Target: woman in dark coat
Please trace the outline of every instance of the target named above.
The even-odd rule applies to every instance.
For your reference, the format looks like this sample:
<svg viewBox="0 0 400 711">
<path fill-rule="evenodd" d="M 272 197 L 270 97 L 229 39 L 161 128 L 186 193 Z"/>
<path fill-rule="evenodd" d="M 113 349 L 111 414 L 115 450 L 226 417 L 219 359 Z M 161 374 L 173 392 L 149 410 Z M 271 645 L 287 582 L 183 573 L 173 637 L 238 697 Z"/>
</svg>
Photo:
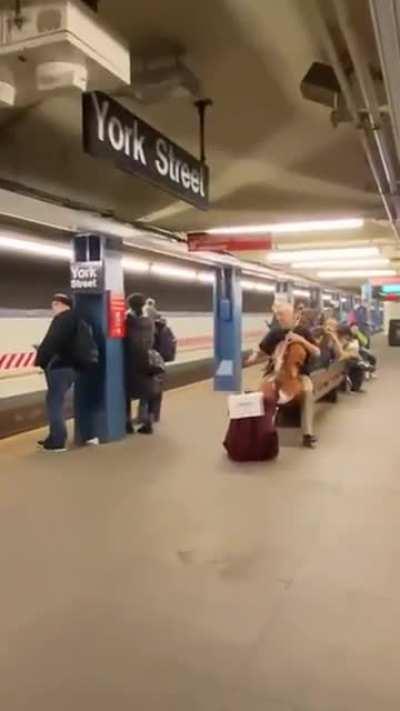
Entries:
<svg viewBox="0 0 400 711">
<path fill-rule="evenodd" d="M 129 311 L 126 318 L 125 359 L 127 402 L 127 433 L 134 433 L 131 418 L 131 400 L 139 400 L 147 402 L 147 406 L 142 425 L 137 432 L 143 434 L 153 434 L 154 413 L 159 395 L 159 386 L 157 377 L 150 374 L 149 350 L 153 348 L 155 333 L 154 323 L 150 318 L 143 316 L 143 309 L 145 300 L 142 294 L 133 294 L 128 299 Z"/>
</svg>

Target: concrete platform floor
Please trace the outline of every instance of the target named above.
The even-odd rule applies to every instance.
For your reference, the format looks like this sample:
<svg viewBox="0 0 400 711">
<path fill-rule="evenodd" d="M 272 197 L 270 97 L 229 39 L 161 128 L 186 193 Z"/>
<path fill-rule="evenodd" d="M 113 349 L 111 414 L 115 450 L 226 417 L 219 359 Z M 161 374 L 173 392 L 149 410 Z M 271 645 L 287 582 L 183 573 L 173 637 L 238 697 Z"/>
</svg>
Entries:
<svg viewBox="0 0 400 711">
<path fill-rule="evenodd" d="M 34 452 L 36 433 L 0 443 L 0 709 L 6 711 L 309 711 L 397 711 L 400 707 L 400 438 L 399 434 L 400 350 L 383 350 L 380 379 L 370 385 L 366 395 L 342 396 L 339 405 L 324 406 L 318 425 L 321 443 L 317 452 L 285 447 L 275 464 L 240 466 L 229 463 L 220 447 L 226 424 L 226 397 L 212 394 L 208 383 L 168 393 L 160 432 L 153 438 L 134 437 L 125 443 L 53 456 Z"/>
</svg>

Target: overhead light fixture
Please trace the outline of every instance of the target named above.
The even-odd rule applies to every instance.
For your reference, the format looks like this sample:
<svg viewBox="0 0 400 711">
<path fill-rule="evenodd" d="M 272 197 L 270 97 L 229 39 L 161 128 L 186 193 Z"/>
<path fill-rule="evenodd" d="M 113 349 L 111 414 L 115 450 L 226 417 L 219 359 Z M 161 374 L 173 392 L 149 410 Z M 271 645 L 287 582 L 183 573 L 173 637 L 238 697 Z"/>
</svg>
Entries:
<svg viewBox="0 0 400 711">
<path fill-rule="evenodd" d="M 72 258 L 72 248 L 60 246 L 50 243 L 26 240 L 4 236 L 0 236 L 0 249 L 7 251 L 20 252 L 26 253 L 38 256 L 43 256 L 49 258 L 57 258 L 65 260 Z"/>
<path fill-rule="evenodd" d="M 242 289 L 245 290 L 251 291 L 255 291 L 255 282 L 254 282 L 247 280 L 241 280 L 240 284 Z"/>
<path fill-rule="evenodd" d="M 363 218 L 347 218 L 345 219 L 323 220 L 268 224 L 244 226 L 238 226 L 215 228 L 206 231 L 210 234 L 227 234 L 269 234 L 314 232 L 359 229 L 365 224 Z"/>
<path fill-rule="evenodd" d="M 122 266 L 125 271 L 133 273 L 145 273 L 149 271 L 150 267 L 150 263 L 144 260 L 134 258 L 130 257 L 122 257 Z"/>
<path fill-rule="evenodd" d="M 305 289 L 295 288 L 292 293 L 295 296 L 303 298 L 309 298 L 311 294 L 310 295 L 310 291 Z"/>
<path fill-rule="evenodd" d="M 189 281 L 196 280 L 196 270 L 175 266 L 156 262 L 151 265 L 151 273 L 157 274 L 159 276 L 167 278 L 173 278 L 180 279 L 185 281 Z"/>
<path fill-rule="evenodd" d="M 136 274 L 143 274 L 151 272 L 162 277 L 189 280 L 197 280 L 202 283 L 212 284 L 215 280 L 215 272 L 205 270 L 197 271 L 181 267 L 177 267 L 157 262 L 151 263 L 143 259 L 129 256 L 122 256 L 122 267 L 125 272 Z M 72 248 L 48 242 L 43 242 L 36 240 L 28 240 L 0 235 L 0 250 L 30 254 L 48 259 L 60 259 L 64 261 L 68 261 L 72 259 Z"/>
<path fill-rule="evenodd" d="M 356 268 L 383 267 L 391 262 L 388 258 L 381 257 L 379 258 L 343 260 L 331 260 L 300 262 L 295 262 L 291 264 L 291 268 L 301 270 L 326 269 Z"/>
<path fill-rule="evenodd" d="M 397 275 L 395 270 L 367 270 L 348 270 L 322 271 L 318 273 L 318 277 L 322 279 L 340 279 L 359 278 L 382 277 L 389 277 Z"/>
<path fill-rule="evenodd" d="M 358 258 L 379 256 L 381 251 L 376 247 L 361 247 L 357 248 L 326 249 L 304 250 L 290 250 L 270 252 L 267 256 L 267 261 L 278 264 L 284 264 L 298 262 L 303 262 L 313 260 L 337 260 L 343 258 Z"/>
<path fill-rule="evenodd" d="M 270 283 L 266 283 L 258 281 L 252 281 L 243 279 L 245 280 L 241 280 L 241 286 L 243 290 L 250 291 L 256 291 L 262 293 L 275 293 L 275 285 Z"/>
<path fill-rule="evenodd" d="M 202 282 L 200 283 L 213 284 L 215 281 L 215 273 L 213 272 L 201 271 L 202 272 L 198 272 L 197 277 L 198 281 Z"/>
<path fill-rule="evenodd" d="M 263 293 L 275 293 L 276 289 L 275 285 L 273 284 L 264 283 L 260 282 L 256 282 L 256 290 Z"/>
</svg>

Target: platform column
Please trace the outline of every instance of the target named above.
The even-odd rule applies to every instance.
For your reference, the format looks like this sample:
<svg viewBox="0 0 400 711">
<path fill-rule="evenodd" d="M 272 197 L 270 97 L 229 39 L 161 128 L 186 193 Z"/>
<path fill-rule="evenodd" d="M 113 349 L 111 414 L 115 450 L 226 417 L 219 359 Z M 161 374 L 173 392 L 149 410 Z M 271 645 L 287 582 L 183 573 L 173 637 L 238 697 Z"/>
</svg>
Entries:
<svg viewBox="0 0 400 711">
<path fill-rule="evenodd" d="M 214 287 L 214 356 L 215 364 L 214 387 L 215 391 L 239 392 L 241 388 L 242 358 L 241 354 L 242 344 L 242 293 L 239 269 L 228 267 L 222 267 L 216 271 L 216 277 Z"/>
<path fill-rule="evenodd" d="M 320 288 L 316 287 L 315 288 L 311 288 L 311 307 L 314 309 L 318 309 L 316 310 L 321 311 L 323 310 L 323 306 L 322 291 Z"/>
<path fill-rule="evenodd" d="M 294 303 L 294 299 L 293 286 L 292 282 L 286 281 L 278 281 L 276 285 L 275 299 L 276 303 Z"/>
<path fill-rule="evenodd" d="M 343 297 L 340 293 L 337 298 L 338 298 L 338 320 L 340 324 L 343 320 L 344 314 L 343 304 L 344 305 L 343 301 Z"/>
<path fill-rule="evenodd" d="M 369 281 L 362 286 L 362 299 L 366 304 L 366 317 L 369 324 L 371 321 L 372 297 L 372 287 Z"/>
<path fill-rule="evenodd" d="M 71 265 L 71 284 L 74 294 L 75 308 L 79 317 L 85 320 L 91 327 L 100 352 L 100 361 L 98 366 L 89 371 L 78 375 L 75 390 L 75 439 L 78 445 L 97 437 L 103 443 L 119 440 L 125 435 L 125 399 L 123 345 L 124 325 L 124 290 L 121 245 L 119 240 L 111 239 L 101 235 L 86 234 L 75 236 L 73 243 L 73 261 Z"/>
</svg>

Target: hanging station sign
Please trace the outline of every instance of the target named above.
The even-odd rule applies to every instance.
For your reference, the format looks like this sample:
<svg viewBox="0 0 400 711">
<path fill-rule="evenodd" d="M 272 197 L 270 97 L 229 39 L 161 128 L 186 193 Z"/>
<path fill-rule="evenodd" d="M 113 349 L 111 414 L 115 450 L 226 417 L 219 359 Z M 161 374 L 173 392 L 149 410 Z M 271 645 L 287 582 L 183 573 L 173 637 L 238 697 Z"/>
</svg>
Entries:
<svg viewBox="0 0 400 711">
<path fill-rule="evenodd" d="M 269 235 L 227 234 L 214 234 L 205 232 L 201 233 L 188 233 L 187 238 L 188 248 L 190 252 L 197 252 L 201 251 L 214 252 L 263 251 L 272 249 L 272 239 Z"/>
<path fill-rule="evenodd" d="M 83 142 L 85 152 L 94 157 L 108 159 L 117 167 L 123 171 L 145 179 L 164 190 L 200 209 L 207 209 L 209 202 L 209 170 L 207 166 L 114 100 L 103 93 L 97 92 L 83 93 Z"/>
<path fill-rule="evenodd" d="M 373 286 L 391 285 L 396 284 L 400 284 L 400 277 L 393 276 L 391 277 L 377 277 L 371 278 L 369 279 L 369 283 Z"/>
</svg>

